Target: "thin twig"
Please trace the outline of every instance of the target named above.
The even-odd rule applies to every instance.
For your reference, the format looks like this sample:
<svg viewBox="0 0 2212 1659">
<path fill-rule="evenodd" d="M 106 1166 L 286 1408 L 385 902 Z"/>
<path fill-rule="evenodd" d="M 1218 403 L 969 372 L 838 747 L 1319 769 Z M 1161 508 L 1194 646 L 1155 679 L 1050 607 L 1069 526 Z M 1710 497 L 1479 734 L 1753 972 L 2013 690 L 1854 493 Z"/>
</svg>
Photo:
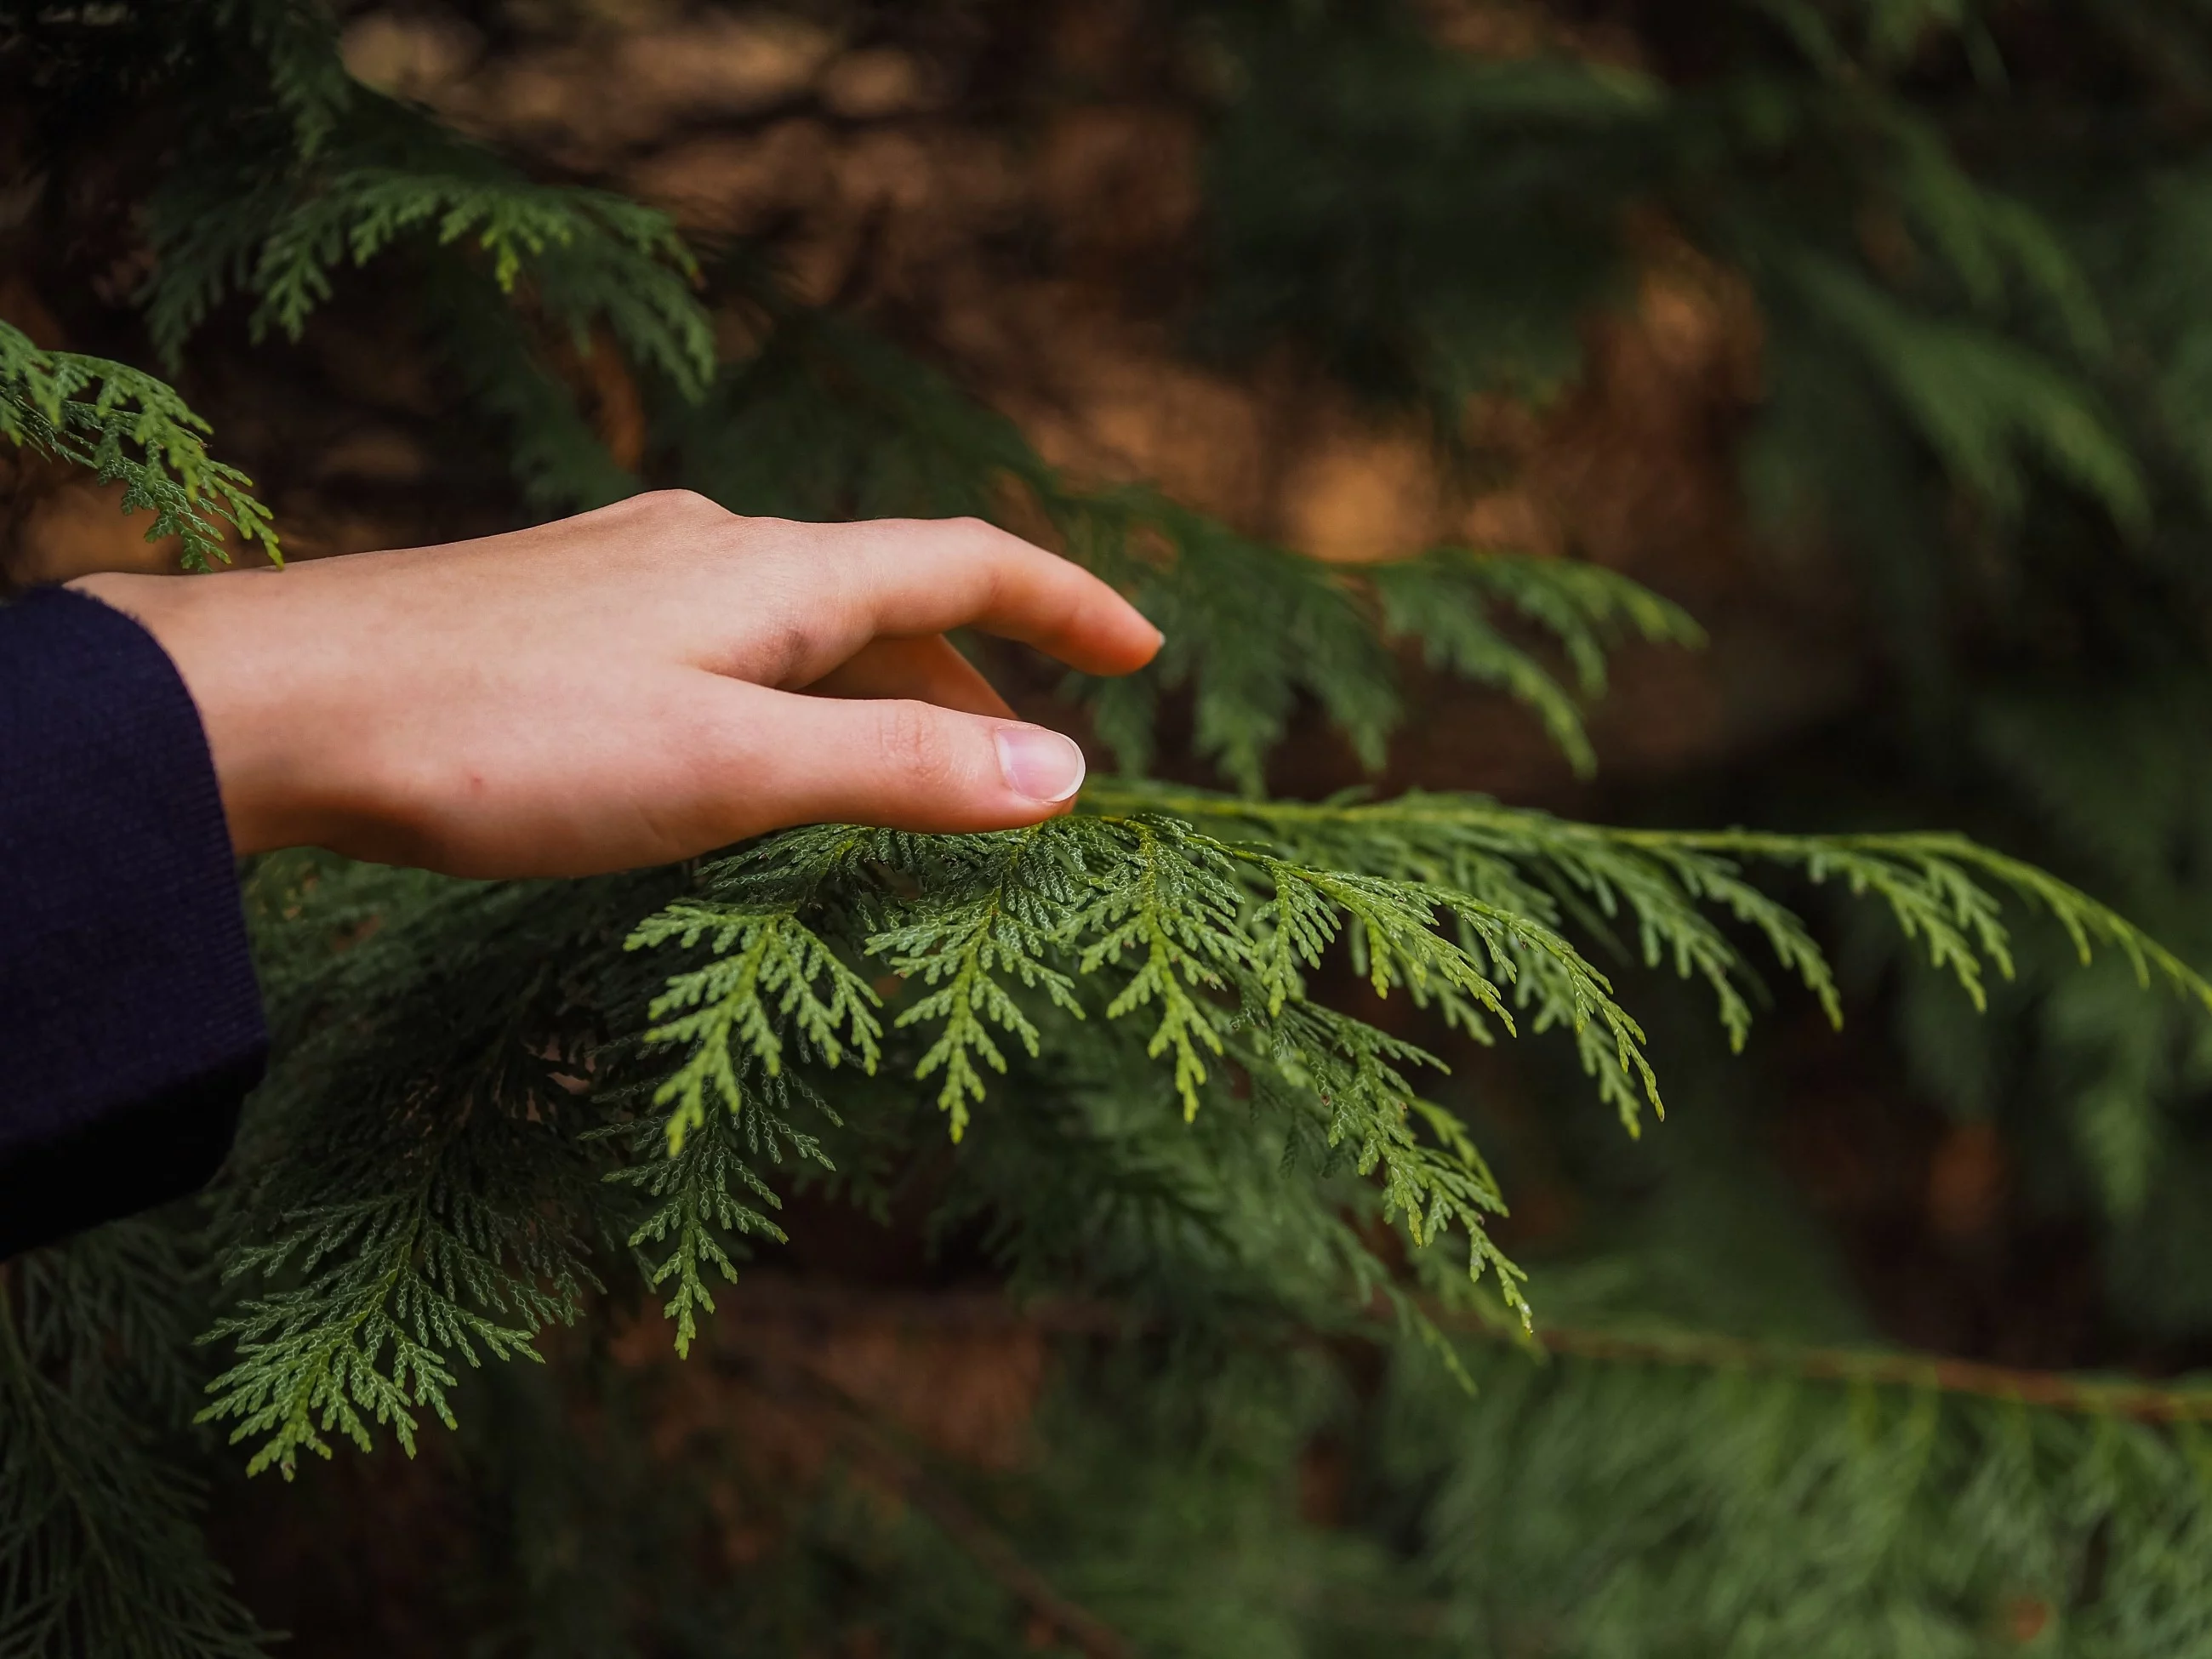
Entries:
<svg viewBox="0 0 2212 1659">
<path fill-rule="evenodd" d="M 1802 1346 L 1700 1334 L 1642 1334 L 1540 1326 L 1532 1345 L 1547 1354 L 1602 1362 L 1794 1375 L 1809 1381 L 1915 1389 L 2021 1404 L 2074 1414 L 2116 1417 L 2154 1423 L 2212 1421 L 2212 1387 L 2168 1387 L 2093 1375 L 2008 1367 L 1954 1358 L 1869 1349 Z M 1522 1346 L 1531 1344 L 1516 1331 L 1471 1321 L 1455 1321 L 1451 1328 Z"/>
<path fill-rule="evenodd" d="M 1808 1381 L 1922 1389 L 2025 1405 L 2078 1415 L 2116 1417 L 2151 1423 L 2212 1422 L 2212 1383 L 2166 1384 L 2075 1372 L 2008 1367 L 1945 1356 L 1866 1347 L 1802 1346 L 1692 1332 L 1635 1331 L 1540 1325 L 1532 1339 L 1516 1326 L 1431 1309 L 1435 1322 L 1451 1334 L 1480 1338 L 1545 1355 L 1601 1362 L 1794 1375 Z M 1070 1298 L 1018 1306 L 988 1292 L 945 1297 L 873 1294 L 841 1290 L 833 1294 L 838 1304 L 921 1328 L 1030 1328 L 1057 1335 L 1111 1337 L 1157 1330 L 1159 1322 L 1130 1309 Z M 738 1294 L 776 1308 L 818 1305 L 819 1292 L 757 1273 Z M 1374 1323 L 1395 1322 L 1393 1314 L 1377 1310 Z"/>
</svg>

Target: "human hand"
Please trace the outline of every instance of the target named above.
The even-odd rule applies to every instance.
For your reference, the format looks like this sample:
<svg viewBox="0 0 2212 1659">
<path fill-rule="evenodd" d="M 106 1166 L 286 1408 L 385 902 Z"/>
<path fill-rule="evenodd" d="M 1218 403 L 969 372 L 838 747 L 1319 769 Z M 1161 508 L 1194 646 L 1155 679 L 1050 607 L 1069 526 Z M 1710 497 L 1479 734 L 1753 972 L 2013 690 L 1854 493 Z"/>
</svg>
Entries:
<svg viewBox="0 0 2212 1659">
<path fill-rule="evenodd" d="M 1150 660 L 1158 632 L 1109 586 L 1078 567 L 972 519 L 817 525 L 736 516 L 689 492 L 664 492 L 529 530 L 452 545 L 339 556 L 286 568 L 181 577 L 105 574 L 71 584 L 138 618 L 170 654 L 201 711 L 237 850 L 316 844 L 351 856 L 473 876 L 577 875 L 677 860 L 779 826 L 848 820 L 927 831 L 971 831 L 1031 824 L 1067 810 L 1084 775 L 1081 750 L 1066 737 L 1021 721 L 942 635 L 964 625 L 1024 641 L 1091 673 L 1125 674 Z"/>
</svg>

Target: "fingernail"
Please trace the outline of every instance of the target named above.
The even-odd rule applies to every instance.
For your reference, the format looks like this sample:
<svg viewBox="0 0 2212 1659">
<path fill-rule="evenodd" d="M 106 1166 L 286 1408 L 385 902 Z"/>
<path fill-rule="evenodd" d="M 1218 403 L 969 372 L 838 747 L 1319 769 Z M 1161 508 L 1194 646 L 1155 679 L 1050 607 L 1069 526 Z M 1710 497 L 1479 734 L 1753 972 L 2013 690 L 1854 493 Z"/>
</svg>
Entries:
<svg viewBox="0 0 2212 1659">
<path fill-rule="evenodd" d="M 1086 769 L 1083 752 L 1074 742 L 1058 732 L 1034 726 L 1000 726 L 994 738 L 1005 781 L 1016 793 L 1041 802 L 1057 803 L 1071 799 L 1083 785 Z"/>
</svg>

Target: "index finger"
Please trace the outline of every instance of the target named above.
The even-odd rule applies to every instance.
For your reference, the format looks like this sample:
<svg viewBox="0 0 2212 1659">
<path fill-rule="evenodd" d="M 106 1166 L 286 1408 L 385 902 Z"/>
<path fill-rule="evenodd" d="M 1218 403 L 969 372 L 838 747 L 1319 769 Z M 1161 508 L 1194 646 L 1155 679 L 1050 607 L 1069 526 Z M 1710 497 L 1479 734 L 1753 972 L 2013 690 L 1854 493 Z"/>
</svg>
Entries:
<svg viewBox="0 0 2212 1659">
<path fill-rule="evenodd" d="M 1085 672 L 1115 675 L 1130 672 L 1152 659 L 1162 642 L 1161 632 L 1112 587 L 1081 567 L 978 519 L 878 520 L 817 526 L 836 574 L 840 601 L 830 623 L 844 632 L 843 655 L 874 637 L 933 635 L 966 626 L 1029 644 Z"/>
</svg>

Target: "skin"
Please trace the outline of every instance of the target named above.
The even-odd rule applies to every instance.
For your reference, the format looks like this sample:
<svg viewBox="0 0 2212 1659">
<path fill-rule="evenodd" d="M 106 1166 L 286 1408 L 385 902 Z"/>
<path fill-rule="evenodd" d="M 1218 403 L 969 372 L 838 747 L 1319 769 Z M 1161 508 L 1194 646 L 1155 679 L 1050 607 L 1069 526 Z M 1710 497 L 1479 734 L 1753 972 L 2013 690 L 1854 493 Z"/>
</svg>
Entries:
<svg viewBox="0 0 2212 1659">
<path fill-rule="evenodd" d="M 690 492 L 659 492 L 550 525 L 474 541 L 187 578 L 103 573 L 71 584 L 138 619 L 168 652 L 202 713 L 235 847 L 241 854 L 301 844 L 466 876 L 581 875 L 677 860 L 775 828 L 807 822 L 861 822 L 927 832 L 1027 826 L 1067 811 L 1084 775 L 1081 750 L 1065 736 L 1020 721 L 943 635 L 969 626 L 1025 642 L 1094 674 L 1126 674 L 1152 659 L 1161 635 L 1116 592 L 1079 567 L 977 520 L 890 520 L 826 526 L 738 517 Z"/>
</svg>

